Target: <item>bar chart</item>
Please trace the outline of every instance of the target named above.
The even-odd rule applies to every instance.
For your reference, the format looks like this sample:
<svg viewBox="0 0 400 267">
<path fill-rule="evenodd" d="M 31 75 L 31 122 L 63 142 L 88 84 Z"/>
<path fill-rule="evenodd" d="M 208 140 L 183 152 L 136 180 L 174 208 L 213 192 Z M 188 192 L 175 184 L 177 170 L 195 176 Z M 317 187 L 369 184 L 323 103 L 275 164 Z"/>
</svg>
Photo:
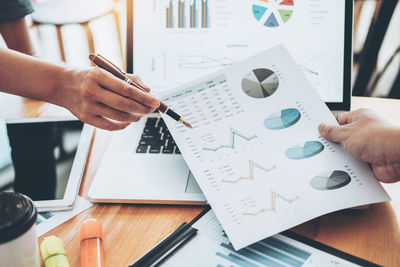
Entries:
<svg viewBox="0 0 400 267">
<path fill-rule="evenodd" d="M 255 262 L 264 266 L 302 266 L 311 255 L 311 254 L 304 250 L 295 247 L 274 237 L 271 237 L 236 252 L 230 243 L 221 242 L 220 246 L 228 250 L 228 253 L 217 252 L 216 255 L 232 264 L 236 264 L 240 266 L 249 266 Z"/>
<path fill-rule="evenodd" d="M 198 230 L 198 234 L 189 242 L 179 249 L 170 257 L 163 262 L 161 266 L 193 266 L 200 261 L 203 266 L 215 266 L 219 267 L 228 266 L 257 266 L 261 267 L 266 266 L 291 267 L 302 266 L 306 267 L 319 266 L 345 267 L 356 266 L 362 266 L 341 257 L 328 248 L 322 247 L 317 243 L 312 244 L 306 239 L 296 234 L 288 232 L 272 236 L 240 250 L 235 250 L 219 223 L 213 211 L 209 211 L 193 225 Z"/>
<path fill-rule="evenodd" d="M 174 255 L 163 262 L 162 266 L 193 266 L 197 262 L 202 262 L 202 266 L 216 266 L 220 267 L 225 266 L 288 266 L 292 267 L 299 266 L 359 266 L 350 262 L 301 242 L 290 236 L 296 236 L 288 233 L 282 234 L 278 234 L 260 241 L 243 249 L 235 250 L 216 218 L 213 211 L 210 211 L 197 221 L 193 226 L 198 230 L 198 234 L 187 244 L 177 251 Z"/>
<path fill-rule="evenodd" d="M 209 7 L 208 0 L 168 0 L 165 11 L 166 17 L 166 28 L 169 29 L 197 28 L 210 28 L 210 22 Z"/>
</svg>

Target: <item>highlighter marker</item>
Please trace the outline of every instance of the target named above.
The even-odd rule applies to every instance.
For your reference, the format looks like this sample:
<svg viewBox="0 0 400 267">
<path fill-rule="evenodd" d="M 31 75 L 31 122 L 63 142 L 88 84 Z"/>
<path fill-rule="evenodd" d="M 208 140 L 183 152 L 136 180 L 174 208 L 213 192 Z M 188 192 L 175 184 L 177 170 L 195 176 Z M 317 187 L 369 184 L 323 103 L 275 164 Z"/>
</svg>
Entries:
<svg viewBox="0 0 400 267">
<path fill-rule="evenodd" d="M 102 234 L 102 227 L 101 223 L 94 219 L 90 219 L 83 222 L 80 229 L 80 237 L 81 241 L 80 243 L 81 263 L 81 267 L 103 267 L 104 265 L 103 245 Z"/>
<path fill-rule="evenodd" d="M 70 267 L 62 242 L 60 239 L 54 236 L 48 236 L 50 237 L 45 237 L 40 246 L 40 248 L 43 260 L 45 267 Z"/>
</svg>

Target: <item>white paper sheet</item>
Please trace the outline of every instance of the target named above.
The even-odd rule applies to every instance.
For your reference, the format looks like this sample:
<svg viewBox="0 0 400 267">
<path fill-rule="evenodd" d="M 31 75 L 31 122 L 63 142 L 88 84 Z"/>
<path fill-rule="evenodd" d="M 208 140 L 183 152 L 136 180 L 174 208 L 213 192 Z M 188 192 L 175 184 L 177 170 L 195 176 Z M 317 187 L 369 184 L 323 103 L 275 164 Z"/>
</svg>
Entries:
<svg viewBox="0 0 400 267">
<path fill-rule="evenodd" d="M 168 117 L 163 116 L 187 163 L 235 249 L 239 249 L 311 219 L 330 212 L 356 206 L 379 202 L 388 201 L 389 197 L 373 175 L 368 165 L 357 160 L 343 150 L 341 146 L 329 142 L 320 136 L 317 128 L 320 123 L 337 124 L 335 118 L 283 46 L 278 46 L 234 65 L 221 71 L 160 95 L 161 99 L 193 125 L 193 129 L 185 128 Z"/>
<path fill-rule="evenodd" d="M 38 237 L 48 232 L 53 229 L 87 209 L 93 206 L 89 201 L 79 196 L 78 196 L 76 200 L 74 208 L 70 210 L 64 211 L 39 212 L 36 222 L 35 221 Z"/>
</svg>

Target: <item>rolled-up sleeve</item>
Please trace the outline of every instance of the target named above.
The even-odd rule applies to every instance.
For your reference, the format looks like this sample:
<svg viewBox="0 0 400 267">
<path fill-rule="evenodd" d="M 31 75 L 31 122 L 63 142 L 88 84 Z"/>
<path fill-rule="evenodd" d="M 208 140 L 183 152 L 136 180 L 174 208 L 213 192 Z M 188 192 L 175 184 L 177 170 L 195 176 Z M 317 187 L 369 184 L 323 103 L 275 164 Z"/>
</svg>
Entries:
<svg viewBox="0 0 400 267">
<path fill-rule="evenodd" d="M 0 0 L 0 23 L 25 17 L 27 15 L 33 12 L 34 10 L 32 5 L 31 0 Z"/>
</svg>

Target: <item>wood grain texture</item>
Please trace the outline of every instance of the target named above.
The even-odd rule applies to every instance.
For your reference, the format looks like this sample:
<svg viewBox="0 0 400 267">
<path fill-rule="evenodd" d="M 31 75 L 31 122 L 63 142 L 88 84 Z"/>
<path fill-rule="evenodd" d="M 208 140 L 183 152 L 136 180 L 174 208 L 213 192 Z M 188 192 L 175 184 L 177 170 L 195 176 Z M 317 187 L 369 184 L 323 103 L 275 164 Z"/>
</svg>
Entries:
<svg viewBox="0 0 400 267">
<path fill-rule="evenodd" d="M 141 255 L 184 221 L 189 221 L 202 211 L 202 207 L 178 206 L 144 205 L 98 204 L 44 235 L 55 235 L 62 239 L 72 267 L 80 265 L 80 251 L 79 228 L 82 221 L 89 218 L 95 218 L 103 224 L 105 256 L 106 266 L 126 266 Z M 345 210 L 322 216 L 294 228 L 294 231 L 344 251 L 385 266 L 400 266 L 400 234 L 399 230 L 400 220 L 400 184 L 383 185 L 392 197 L 392 202 L 371 205 L 367 210 Z M 109 132 L 97 130 L 93 142 L 87 165 L 85 169 L 83 182 L 79 194 L 87 199 L 87 193 L 111 136 Z M 352 108 L 367 107 L 374 109 L 394 123 L 400 126 L 400 101 L 383 99 L 356 97 L 352 97 Z M 36 102 L 31 100 L 26 103 L 15 101 L 21 104 L 6 107 L 0 105 L 0 118 L 24 116 L 47 115 L 52 112 L 53 106 Z M 39 238 L 39 242 L 43 241 L 43 236 Z M 0 103 L 4 102 L 0 98 Z"/>
</svg>

